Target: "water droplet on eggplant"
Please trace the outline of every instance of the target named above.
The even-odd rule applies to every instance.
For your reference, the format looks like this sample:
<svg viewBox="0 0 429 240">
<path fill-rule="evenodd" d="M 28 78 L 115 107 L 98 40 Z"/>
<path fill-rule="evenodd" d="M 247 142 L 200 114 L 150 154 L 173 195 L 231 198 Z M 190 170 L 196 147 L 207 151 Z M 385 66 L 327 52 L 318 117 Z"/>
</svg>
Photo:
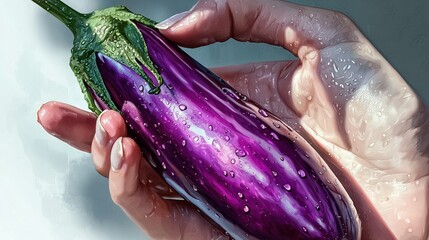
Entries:
<svg viewBox="0 0 429 240">
<path fill-rule="evenodd" d="M 305 178 L 306 176 L 306 175 L 305 171 L 301 169 L 302 170 L 298 170 L 298 174 L 301 178 Z"/>
<path fill-rule="evenodd" d="M 218 153 L 219 152 L 221 151 L 221 145 L 215 140 L 212 141 L 212 145 Z"/>
<path fill-rule="evenodd" d="M 250 209 L 246 204 L 243 209 L 245 213 L 249 213 L 250 211 Z"/>
<path fill-rule="evenodd" d="M 247 154 L 245 151 L 238 149 L 235 151 L 236 156 L 241 157 L 245 157 Z"/>
<path fill-rule="evenodd" d="M 179 108 L 181 111 L 185 111 L 187 108 L 187 106 L 183 104 L 181 104 L 180 103 Z"/>
<path fill-rule="evenodd" d="M 270 133 L 270 134 L 273 139 L 278 140 L 279 140 L 279 138 L 277 134 L 273 132 Z"/>
</svg>

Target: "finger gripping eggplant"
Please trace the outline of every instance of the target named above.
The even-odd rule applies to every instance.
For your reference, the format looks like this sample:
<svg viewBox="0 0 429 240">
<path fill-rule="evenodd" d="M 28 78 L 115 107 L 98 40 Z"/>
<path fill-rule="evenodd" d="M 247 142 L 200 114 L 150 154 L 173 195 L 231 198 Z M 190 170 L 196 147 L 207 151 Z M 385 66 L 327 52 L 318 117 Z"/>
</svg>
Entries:
<svg viewBox="0 0 429 240">
<path fill-rule="evenodd" d="M 234 239 L 360 239 L 360 222 L 352 202 L 329 168 L 315 151 L 301 137 L 282 121 L 232 88 L 224 81 L 209 71 L 164 37 L 154 28 L 155 22 L 137 14 L 132 13 L 123 7 L 115 7 L 80 15 L 59 0 L 33 0 L 65 23 L 75 35 L 70 64 L 78 80 L 90 109 L 97 113 L 109 108 L 121 112 L 128 126 L 130 135 L 134 138 L 155 170 L 185 199 L 191 203 L 214 224 L 223 229 Z"/>
</svg>

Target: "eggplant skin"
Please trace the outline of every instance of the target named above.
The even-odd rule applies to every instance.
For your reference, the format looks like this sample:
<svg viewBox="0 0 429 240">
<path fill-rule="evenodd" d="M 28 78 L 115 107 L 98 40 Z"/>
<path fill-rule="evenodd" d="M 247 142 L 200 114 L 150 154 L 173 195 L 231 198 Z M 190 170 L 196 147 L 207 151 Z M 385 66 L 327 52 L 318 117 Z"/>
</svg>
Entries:
<svg viewBox="0 0 429 240">
<path fill-rule="evenodd" d="M 175 45 L 166 40 L 159 32 L 140 23 L 136 23 L 145 40 L 149 55 L 164 81 L 159 94 L 149 94 L 150 87 L 142 78 L 129 68 L 100 53 L 97 54 L 97 65 L 105 85 L 116 107 L 120 109 L 132 135 L 145 153 L 153 166 L 175 190 L 235 239 L 358 239 L 360 234 L 358 219 L 354 208 L 343 193 L 339 194 L 323 180 L 324 172 L 314 168 L 316 159 L 306 153 L 292 136 L 281 132 L 293 132 L 286 125 L 233 89 L 225 82 L 195 61 Z M 156 83 L 154 76 L 142 65 L 147 75 Z"/>
</svg>

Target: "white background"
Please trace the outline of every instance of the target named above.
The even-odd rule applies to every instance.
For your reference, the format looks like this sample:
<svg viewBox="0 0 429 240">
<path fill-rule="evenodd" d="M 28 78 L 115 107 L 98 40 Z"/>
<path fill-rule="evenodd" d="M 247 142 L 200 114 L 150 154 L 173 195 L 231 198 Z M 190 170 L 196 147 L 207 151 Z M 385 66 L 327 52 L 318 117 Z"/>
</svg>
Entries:
<svg viewBox="0 0 429 240">
<path fill-rule="evenodd" d="M 72 37 L 67 28 L 54 18 L 50 16 L 29 0 L 9 1 L 3 1 L 0 10 L 0 110 L 0 142 L 0 239 L 145 239 L 143 235 L 110 200 L 106 181 L 94 171 L 89 155 L 78 151 L 61 142 L 43 131 L 36 121 L 36 111 L 42 103 L 51 100 L 62 101 L 86 108 L 79 88 L 68 66 Z M 346 1 L 294 1 L 343 11 L 351 17 L 392 64 L 414 87 L 428 103 L 429 97 L 429 50 L 425 43 L 429 43 L 429 1 L 419 1 Z M 259 61 L 284 59 L 292 57 L 277 47 L 229 42 L 205 48 L 189 51 L 196 59 L 209 66 L 246 62 L 250 60 Z M 70 0 L 66 2 L 80 11 L 85 12 L 99 8 L 120 4 L 124 5 L 153 19 L 159 21 L 175 13 L 187 10 L 193 5 L 194 1 L 164 0 L 121 1 L 93 0 Z"/>
</svg>

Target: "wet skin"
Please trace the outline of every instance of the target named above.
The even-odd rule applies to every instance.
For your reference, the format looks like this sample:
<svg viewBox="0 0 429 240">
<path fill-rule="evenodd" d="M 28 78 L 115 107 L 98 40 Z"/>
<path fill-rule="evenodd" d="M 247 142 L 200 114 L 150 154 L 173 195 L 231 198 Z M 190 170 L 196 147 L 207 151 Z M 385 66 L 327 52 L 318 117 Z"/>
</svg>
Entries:
<svg viewBox="0 0 429 240">
<path fill-rule="evenodd" d="M 233 38 L 242 41 L 264 42 L 281 46 L 295 54 L 299 59 L 291 61 L 258 63 L 212 69 L 215 73 L 227 81 L 234 87 L 275 114 L 299 132 L 324 158 L 339 178 L 353 200 L 362 221 L 362 239 L 428 239 L 429 149 L 427 140 L 429 135 L 429 110 L 403 79 L 376 50 L 346 16 L 336 12 L 305 7 L 278 1 L 214 1 L 200 1 L 190 12 L 177 16 L 182 20 L 160 31 L 168 38 L 184 47 L 196 47 Z M 181 201 L 165 200 L 175 195 L 141 158 L 140 150 L 133 140 L 127 137 L 125 125 L 120 115 L 111 111 L 102 114 L 98 122 L 93 114 L 62 103 L 51 102 L 42 106 L 38 113 L 39 121 L 46 130 L 77 148 L 92 153 L 96 170 L 108 178 L 112 199 L 126 212 L 129 217 L 153 238 L 176 239 L 178 235 L 185 239 L 216 239 L 224 237 L 223 233 L 214 228 L 191 207 Z M 123 159 L 120 169 L 111 169 L 111 160 L 117 167 L 118 159 Z"/>
</svg>

